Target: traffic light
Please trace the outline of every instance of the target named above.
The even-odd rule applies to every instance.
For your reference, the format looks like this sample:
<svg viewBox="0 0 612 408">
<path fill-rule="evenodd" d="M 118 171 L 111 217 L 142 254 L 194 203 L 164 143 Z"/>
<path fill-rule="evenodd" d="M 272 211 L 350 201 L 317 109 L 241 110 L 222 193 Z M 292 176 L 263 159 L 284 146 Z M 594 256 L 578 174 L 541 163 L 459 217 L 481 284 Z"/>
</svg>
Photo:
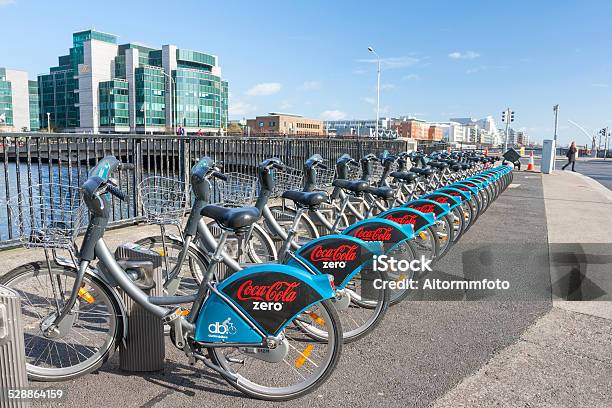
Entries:
<svg viewBox="0 0 612 408">
<path fill-rule="evenodd" d="M 506 111 L 503 111 L 502 114 L 502 122 L 505 122 L 506 118 Z"/>
<path fill-rule="evenodd" d="M 600 130 L 599 133 L 600 135 L 605 136 L 606 134 L 606 128 L 604 128 Z"/>
<path fill-rule="evenodd" d="M 514 122 L 514 111 L 511 111 L 510 116 L 510 122 Z"/>
</svg>

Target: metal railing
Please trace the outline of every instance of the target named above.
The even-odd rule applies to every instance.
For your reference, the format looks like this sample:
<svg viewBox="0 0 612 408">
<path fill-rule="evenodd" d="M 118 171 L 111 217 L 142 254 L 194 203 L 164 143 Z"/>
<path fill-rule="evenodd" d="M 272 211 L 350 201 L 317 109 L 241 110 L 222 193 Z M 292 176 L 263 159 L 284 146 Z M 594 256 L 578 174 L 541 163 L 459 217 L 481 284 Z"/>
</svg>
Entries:
<svg viewBox="0 0 612 408">
<path fill-rule="evenodd" d="M 402 140 L 351 140 L 320 138 L 277 138 L 216 136 L 212 137 L 160 135 L 104 135 L 25 133 L 0 133 L 0 236 L 0 248 L 15 246 L 18 242 L 18 226 L 23 224 L 23 220 L 14 220 L 15 212 L 9 211 L 10 199 L 37 185 L 79 186 L 86 180 L 89 170 L 105 155 L 114 155 L 124 162 L 135 164 L 134 169 L 122 171 L 117 176 L 121 188 L 128 193 L 129 199 L 125 202 L 114 200 L 111 225 L 142 221 L 143 213 L 136 186 L 144 179 L 153 176 L 176 178 L 188 182 L 189 169 L 201 156 L 209 156 L 222 163 L 225 172 L 235 172 L 255 176 L 256 165 L 266 158 L 277 157 L 290 166 L 301 168 L 305 160 L 313 154 L 319 153 L 333 165 L 336 158 L 345 153 L 358 157 L 370 152 L 377 154 L 385 150 L 398 152 L 409 149 L 407 142 Z M 49 200 L 53 201 L 55 192 L 51 188 Z"/>
</svg>

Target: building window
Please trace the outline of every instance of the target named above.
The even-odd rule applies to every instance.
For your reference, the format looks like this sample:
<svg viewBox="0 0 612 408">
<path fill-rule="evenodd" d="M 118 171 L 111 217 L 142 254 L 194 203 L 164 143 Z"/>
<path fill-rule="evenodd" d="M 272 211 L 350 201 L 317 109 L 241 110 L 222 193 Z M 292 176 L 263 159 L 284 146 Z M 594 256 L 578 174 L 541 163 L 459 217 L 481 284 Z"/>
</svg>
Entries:
<svg viewBox="0 0 612 408">
<path fill-rule="evenodd" d="M 262 121 L 260 122 L 259 123 L 259 127 L 263 128 L 264 126 L 264 122 Z"/>
</svg>

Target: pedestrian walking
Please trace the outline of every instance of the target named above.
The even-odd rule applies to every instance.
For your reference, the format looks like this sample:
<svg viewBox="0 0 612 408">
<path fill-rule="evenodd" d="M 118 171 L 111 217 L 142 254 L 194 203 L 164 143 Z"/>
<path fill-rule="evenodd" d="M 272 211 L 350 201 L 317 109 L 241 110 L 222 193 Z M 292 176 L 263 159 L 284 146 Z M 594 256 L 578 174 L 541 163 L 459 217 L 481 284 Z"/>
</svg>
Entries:
<svg viewBox="0 0 612 408">
<path fill-rule="evenodd" d="M 571 164 L 572 168 L 571 170 L 575 172 L 575 168 L 574 168 L 577 155 L 577 149 L 576 145 L 574 141 L 573 140 L 566 154 L 568 161 L 562 168 L 562 170 L 566 170 L 564 169 Z"/>
</svg>

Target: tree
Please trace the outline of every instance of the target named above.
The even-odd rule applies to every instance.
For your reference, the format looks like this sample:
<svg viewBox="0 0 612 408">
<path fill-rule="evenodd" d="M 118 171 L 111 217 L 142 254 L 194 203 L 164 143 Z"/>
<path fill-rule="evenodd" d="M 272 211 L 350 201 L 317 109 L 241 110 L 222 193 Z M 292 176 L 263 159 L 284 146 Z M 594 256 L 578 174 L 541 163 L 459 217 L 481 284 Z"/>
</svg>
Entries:
<svg viewBox="0 0 612 408">
<path fill-rule="evenodd" d="M 238 134 L 242 135 L 243 131 L 242 127 L 237 123 L 230 123 L 227 128 L 227 134 Z"/>
</svg>

